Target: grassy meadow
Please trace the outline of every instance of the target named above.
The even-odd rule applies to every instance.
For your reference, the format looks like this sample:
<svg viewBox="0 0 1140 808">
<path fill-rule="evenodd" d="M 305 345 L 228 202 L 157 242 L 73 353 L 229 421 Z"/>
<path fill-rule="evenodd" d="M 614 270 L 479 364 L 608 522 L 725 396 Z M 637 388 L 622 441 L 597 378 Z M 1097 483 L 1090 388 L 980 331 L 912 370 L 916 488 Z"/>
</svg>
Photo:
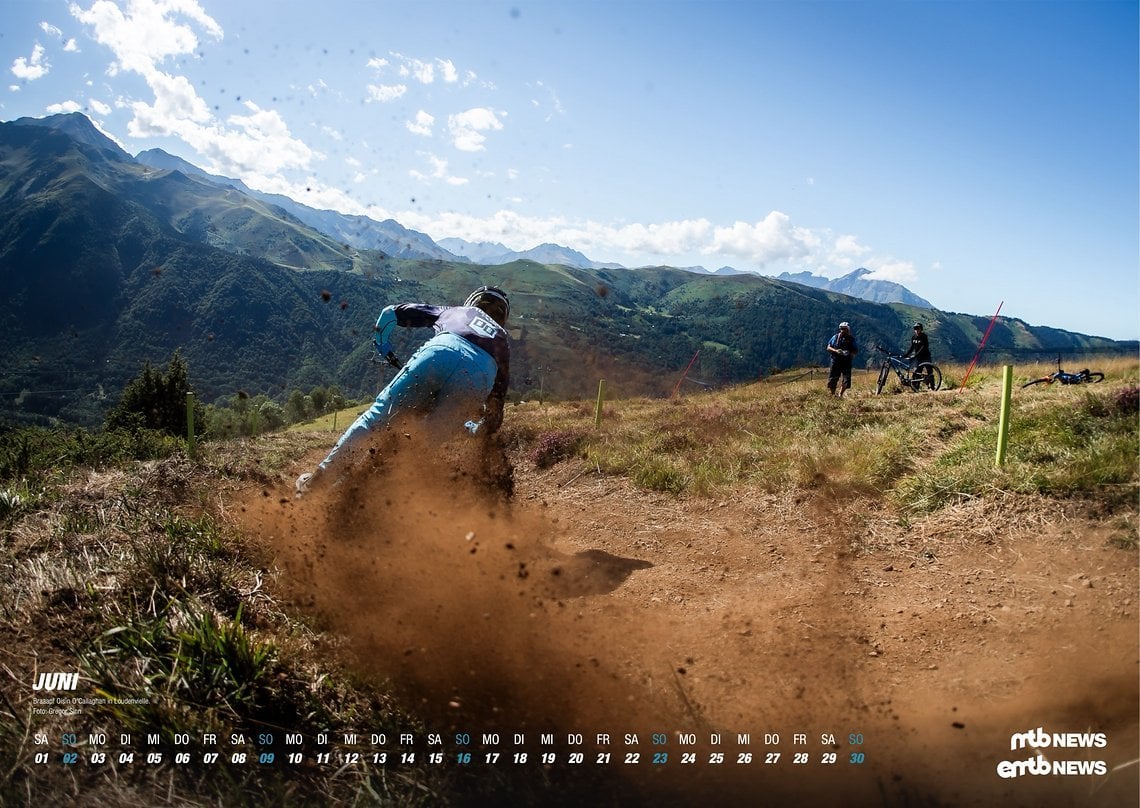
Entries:
<svg viewBox="0 0 1140 808">
<path fill-rule="evenodd" d="M 473 783 L 451 768 L 386 769 L 382 766 L 310 766 L 294 771 L 274 766 L 242 768 L 36 765 L 37 733 L 57 740 L 72 729 L 67 716 L 36 713 L 30 686 L 39 672 L 79 670 L 84 691 L 104 701 L 84 711 L 84 720 L 115 726 L 115 732 L 217 733 L 312 732 L 367 727 L 416 727 L 415 705 L 399 704 L 383 689 L 355 678 L 337 641 L 280 594 L 275 571 L 227 515 L 237 491 L 283 484 L 302 455 L 331 444 L 359 410 L 359 406 L 296 429 L 247 441 L 201 443 L 192 459 L 177 440 L 94 438 L 82 432 L 14 430 L 0 435 L 0 784 L 0 804 L 161 804 L 444 804 L 468 799 L 480 790 L 512 789 L 521 803 L 540 800 L 546 781 Z M 692 391 L 667 400 L 639 399 L 604 401 L 598 425 L 594 400 L 508 404 L 503 435 L 520 476 L 573 459 L 602 474 L 627 477 L 638 487 L 682 497 L 727 498 L 790 490 L 840 495 L 895 510 L 900 518 L 933 513 L 968 499 L 1008 495 L 1068 500 L 1113 525 L 1112 541 L 1126 551 L 1136 551 L 1140 451 L 1137 389 L 1140 369 L 1135 358 L 1095 363 L 1108 377 L 1100 385 L 1021 388 L 1023 382 L 1052 371 L 1050 365 L 1015 367 L 1006 463 L 995 467 L 1002 369 L 976 367 L 964 388 L 965 366 L 943 366 L 944 388 L 936 393 L 903 392 L 893 387 L 873 395 L 874 373 L 859 371 L 845 399 L 827 395 L 824 371 L 787 373 L 723 390 Z"/>
</svg>

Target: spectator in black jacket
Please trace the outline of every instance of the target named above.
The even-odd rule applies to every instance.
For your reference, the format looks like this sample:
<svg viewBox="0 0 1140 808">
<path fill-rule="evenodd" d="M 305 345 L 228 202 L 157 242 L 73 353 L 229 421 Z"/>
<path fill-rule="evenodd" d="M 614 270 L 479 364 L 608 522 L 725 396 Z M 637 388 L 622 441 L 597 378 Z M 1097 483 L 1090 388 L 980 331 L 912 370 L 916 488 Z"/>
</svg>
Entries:
<svg viewBox="0 0 1140 808">
<path fill-rule="evenodd" d="M 915 323 L 913 327 L 913 333 L 909 347 L 906 353 L 902 354 L 904 359 L 913 359 L 912 367 L 925 362 L 931 362 L 931 356 L 928 338 L 924 331 L 923 323 Z"/>
<path fill-rule="evenodd" d="M 826 347 L 831 359 L 831 363 L 827 386 L 832 395 L 836 395 L 837 385 L 840 398 L 851 385 L 851 379 L 853 358 L 858 352 L 858 346 L 847 322 L 841 322 L 837 333 L 829 341 Z"/>
</svg>

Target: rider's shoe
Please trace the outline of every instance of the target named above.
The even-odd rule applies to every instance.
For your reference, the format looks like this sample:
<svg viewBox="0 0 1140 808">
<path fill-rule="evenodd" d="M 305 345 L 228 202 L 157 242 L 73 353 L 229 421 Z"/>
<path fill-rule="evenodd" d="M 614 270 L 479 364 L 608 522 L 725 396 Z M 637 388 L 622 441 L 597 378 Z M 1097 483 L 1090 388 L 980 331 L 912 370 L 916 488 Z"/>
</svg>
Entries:
<svg viewBox="0 0 1140 808">
<path fill-rule="evenodd" d="M 317 479 L 317 472 L 307 472 L 300 475 L 295 482 L 296 497 L 300 498 L 311 491 Z"/>
</svg>

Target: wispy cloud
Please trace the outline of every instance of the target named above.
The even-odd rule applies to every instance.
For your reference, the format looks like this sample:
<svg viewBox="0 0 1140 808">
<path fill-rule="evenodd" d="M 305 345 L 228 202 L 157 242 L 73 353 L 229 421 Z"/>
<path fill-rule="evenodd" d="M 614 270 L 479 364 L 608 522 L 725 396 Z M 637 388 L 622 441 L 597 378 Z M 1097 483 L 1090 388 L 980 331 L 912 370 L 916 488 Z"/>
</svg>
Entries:
<svg viewBox="0 0 1140 808">
<path fill-rule="evenodd" d="M 446 84 L 466 86 L 478 80 L 476 74 L 470 70 L 461 72 L 452 60 L 443 58 L 424 60 L 393 52 L 387 57 L 374 57 L 368 60 L 366 65 L 380 76 L 391 73 L 401 79 L 415 81 L 425 85 L 435 84 L 437 78 Z"/>
<path fill-rule="evenodd" d="M 456 176 L 450 174 L 448 161 L 433 154 L 423 154 L 425 158 L 431 167 L 431 171 L 426 174 L 415 169 L 409 170 L 409 176 L 419 181 L 442 180 L 446 183 L 455 186 L 467 185 L 469 180 L 465 178 Z"/>
<path fill-rule="evenodd" d="M 370 84 L 367 87 L 369 101 L 375 101 L 383 103 L 392 101 L 404 96 L 407 92 L 407 86 L 403 84 L 389 85 L 374 85 Z"/>
</svg>

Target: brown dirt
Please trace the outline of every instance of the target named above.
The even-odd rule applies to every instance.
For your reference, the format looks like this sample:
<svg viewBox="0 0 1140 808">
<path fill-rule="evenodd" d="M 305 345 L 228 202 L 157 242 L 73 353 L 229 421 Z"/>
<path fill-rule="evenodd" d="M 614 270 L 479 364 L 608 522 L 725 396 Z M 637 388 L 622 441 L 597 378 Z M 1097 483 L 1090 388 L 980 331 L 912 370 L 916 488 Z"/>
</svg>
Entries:
<svg viewBox="0 0 1140 808">
<path fill-rule="evenodd" d="M 1007 496 L 970 502 L 906 524 L 881 503 L 826 487 L 794 496 L 754 494 L 717 500 L 649 494 L 571 460 L 542 471 L 519 459 L 512 500 L 492 493 L 472 470 L 471 458 L 430 464 L 428 447 L 400 433 L 380 447 L 383 461 L 330 489 L 296 501 L 285 487 L 251 496 L 243 508 L 245 525 L 274 551 L 290 591 L 347 640 L 362 673 L 393 683 L 434 732 L 525 734 L 532 761 L 544 750 L 567 754 L 566 733 L 584 734 L 585 768 L 596 771 L 599 751 L 613 754 L 606 771 L 622 803 L 735 804 L 1116 806 L 1137 804 L 1140 694 L 1137 553 L 1110 545 L 1108 529 L 1055 502 Z M 1010 750 L 1011 735 L 1040 727 L 1049 732 L 1104 732 L 1106 748 L 1042 749 L 1051 760 L 1104 760 L 1106 775 L 997 777 L 998 762 L 1034 757 L 1033 749 Z M 538 732 L 557 733 L 553 749 L 538 746 Z M 651 765 L 654 752 L 669 754 L 666 765 Z M 681 745 L 681 733 L 695 733 L 695 746 Z M 681 764 L 685 752 L 696 752 L 696 764 Z M 665 745 L 653 745 L 652 733 L 665 733 Z M 708 762 L 720 750 L 724 764 Z"/>
</svg>

